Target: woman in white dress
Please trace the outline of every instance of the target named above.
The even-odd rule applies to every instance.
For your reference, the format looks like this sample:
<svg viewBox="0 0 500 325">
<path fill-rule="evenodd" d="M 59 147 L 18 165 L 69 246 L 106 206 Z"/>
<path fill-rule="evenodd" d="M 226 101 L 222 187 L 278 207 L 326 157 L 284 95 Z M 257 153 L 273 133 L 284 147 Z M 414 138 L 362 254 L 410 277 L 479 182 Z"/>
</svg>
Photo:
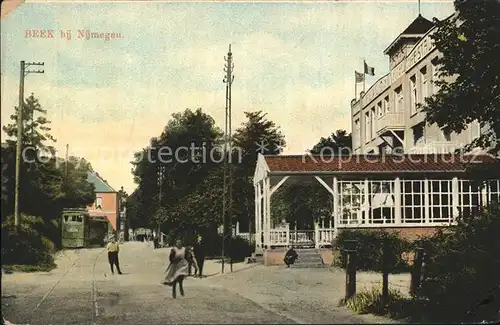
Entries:
<svg viewBox="0 0 500 325">
<path fill-rule="evenodd" d="M 172 248 L 169 257 L 170 263 L 166 271 L 166 276 L 163 284 L 167 285 L 172 286 L 172 295 L 175 300 L 176 296 L 176 290 L 177 282 L 179 285 L 179 289 L 181 296 L 184 296 L 184 292 L 183 283 L 184 279 L 188 274 L 188 262 L 185 257 L 186 257 L 186 248 L 182 246 L 181 240 L 177 240 L 175 247 Z"/>
</svg>

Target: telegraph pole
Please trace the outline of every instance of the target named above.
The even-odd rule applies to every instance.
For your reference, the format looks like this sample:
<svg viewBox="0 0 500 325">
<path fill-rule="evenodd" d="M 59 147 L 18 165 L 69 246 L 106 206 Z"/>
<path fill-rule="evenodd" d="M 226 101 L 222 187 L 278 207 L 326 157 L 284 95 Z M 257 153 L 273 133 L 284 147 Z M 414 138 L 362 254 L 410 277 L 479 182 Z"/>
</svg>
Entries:
<svg viewBox="0 0 500 325">
<path fill-rule="evenodd" d="M 159 197 L 158 210 L 159 212 L 162 206 L 162 194 L 163 180 L 163 176 L 164 168 L 161 164 L 159 170 Z M 159 239 L 160 237 L 160 220 L 157 220 L 157 235 Z"/>
<path fill-rule="evenodd" d="M 17 122 L 17 135 L 16 156 L 15 179 L 15 201 L 14 206 L 15 224 L 18 229 L 20 225 L 19 201 L 20 179 L 20 170 L 22 154 L 22 146 L 23 126 L 24 128 L 23 120 L 24 98 L 24 80 L 27 74 L 32 73 L 44 73 L 44 70 L 39 70 L 33 71 L 25 70 L 30 66 L 42 66 L 45 64 L 43 62 L 33 63 L 35 62 L 27 63 L 24 61 L 20 61 L 20 77 L 19 96 L 19 100 Z"/>
<path fill-rule="evenodd" d="M 68 172 L 68 168 L 69 152 L 69 144 L 66 145 L 65 163 L 65 177 L 67 180 Z"/>
<path fill-rule="evenodd" d="M 226 97 L 225 120 L 225 135 L 224 158 L 224 175 L 223 208 L 223 229 L 222 252 L 222 273 L 224 273 L 225 259 L 225 241 L 227 237 L 226 223 L 227 211 L 229 211 L 229 226 L 230 230 L 229 239 L 229 248 L 231 250 L 232 232 L 232 134 L 231 123 L 232 125 L 231 116 L 231 87 L 234 80 L 234 75 L 232 74 L 234 67 L 233 59 L 231 49 L 231 44 L 229 47 L 228 56 L 223 58 L 226 62 L 224 68 L 224 72 L 226 72 L 223 82 L 226 83 Z M 226 207 L 226 188 L 228 187 L 229 203 Z M 233 270 L 232 257 L 230 255 L 230 267 L 231 273 Z M 229 181 L 226 180 L 228 173 Z"/>
</svg>

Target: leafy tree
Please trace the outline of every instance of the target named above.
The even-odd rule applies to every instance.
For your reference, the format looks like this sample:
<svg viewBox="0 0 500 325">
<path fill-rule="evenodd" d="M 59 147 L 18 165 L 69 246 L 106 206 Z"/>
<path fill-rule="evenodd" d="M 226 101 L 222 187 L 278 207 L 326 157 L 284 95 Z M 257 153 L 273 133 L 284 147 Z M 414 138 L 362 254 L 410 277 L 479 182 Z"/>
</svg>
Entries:
<svg viewBox="0 0 500 325">
<path fill-rule="evenodd" d="M 477 0 L 473 1 L 455 0 L 456 15 L 444 21 L 436 21 L 438 27 L 432 37 L 438 50 L 444 55 L 437 60 L 440 80 L 435 83 L 439 87 L 439 91 L 426 99 L 423 107 L 428 123 L 436 123 L 440 127 L 445 127 L 445 131 L 461 132 L 465 130 L 468 124 L 475 120 L 479 122 L 482 128 L 482 135 L 473 141 L 472 145 L 487 148 L 491 146 L 493 152 L 498 152 L 500 148 L 500 140 L 495 143 L 495 139 L 500 139 L 500 77 L 500 22 L 500 2 L 496 0 Z"/>
<path fill-rule="evenodd" d="M 43 109 L 33 93 L 26 100 L 23 106 L 23 130 L 22 143 L 24 148 L 28 145 L 36 147 L 38 149 L 47 149 L 51 154 L 55 154 L 55 148 L 49 144 L 57 141 L 50 133 L 51 129 L 50 126 L 51 122 L 46 118 L 47 110 Z M 5 140 L 9 145 L 15 147 L 17 139 L 17 132 L 18 130 L 17 123 L 19 108 L 15 107 L 15 113 L 10 116 L 12 123 L 2 127 L 3 131 L 12 139 Z M 39 116 L 35 116 L 36 113 Z"/>
<path fill-rule="evenodd" d="M 178 211 L 182 211 L 188 203 L 185 198 L 197 189 L 201 182 L 209 175 L 211 170 L 217 166 L 220 155 L 219 146 L 222 132 L 215 126 L 215 120 L 200 109 L 193 111 L 188 109 L 182 112 L 174 114 L 159 137 L 151 139 L 150 146 L 136 153 L 133 171 L 135 180 L 138 184 L 137 204 L 135 208 L 136 217 L 142 220 L 141 223 L 152 226 L 158 224 L 174 224 L 185 229 L 183 225 L 174 222 Z M 159 202 L 160 184 L 160 175 L 163 175 L 161 183 L 161 202 Z M 163 155 L 160 162 L 159 155 Z M 149 156 L 154 159 L 145 159 Z"/>
<path fill-rule="evenodd" d="M 433 316 L 443 318 L 432 320 L 442 322 L 478 323 L 483 320 L 490 321 L 498 319 L 500 292 L 500 283 L 497 273 L 491 271 L 500 268 L 500 256 L 498 252 L 500 248 L 500 242 L 497 237 L 500 230 L 500 210 L 498 204 L 493 204 L 489 209 L 485 209 L 479 213 L 460 217 L 456 225 L 439 231 L 436 235 L 430 238 L 420 240 L 416 245 L 425 248 L 426 254 L 425 279 L 416 295 L 426 299 L 429 307 L 436 311 Z"/>
<path fill-rule="evenodd" d="M 59 216 L 62 208 L 85 206 L 94 201 L 94 187 L 86 181 L 87 171 L 92 169 L 87 161 L 74 157 L 70 157 L 67 162 L 57 157 L 52 144 L 55 140 L 50 133 L 49 121 L 45 116 L 47 111 L 43 109 L 33 94 L 25 102 L 23 109 L 23 122 L 24 126 L 22 140 L 26 155 L 22 158 L 20 185 L 20 211 L 27 214 L 43 217 L 47 221 Z M 4 171 L 3 184 L 7 194 L 4 198 L 5 206 L 2 206 L 2 219 L 13 212 L 14 204 L 15 158 L 17 135 L 17 115 L 19 111 L 16 106 L 15 114 L 11 115 L 12 123 L 2 127 L 4 132 L 12 138 L 7 140 L 7 144 L 2 150 L 2 167 Z"/>
<path fill-rule="evenodd" d="M 246 120 L 236 131 L 234 135 L 234 146 L 239 149 L 233 158 L 234 173 L 233 182 L 233 207 L 232 214 L 234 218 L 233 222 L 239 221 L 243 230 L 246 228 L 254 231 L 254 189 L 253 180 L 258 154 L 270 155 L 279 154 L 282 149 L 286 146 L 285 138 L 280 129 L 273 121 L 267 119 L 266 114 L 261 111 L 245 112 Z M 236 155 L 237 153 L 241 158 L 240 160 Z"/>
<path fill-rule="evenodd" d="M 311 229 L 315 221 L 317 221 L 322 217 L 329 218 L 331 215 L 333 204 L 332 196 L 315 178 L 311 177 L 306 179 L 304 177 L 300 183 L 290 184 L 286 184 L 275 194 L 276 198 L 272 200 L 273 217 L 279 220 L 286 219 L 291 223 L 291 227 L 295 227 L 305 229 Z M 347 154 L 351 152 L 352 146 L 352 140 L 351 135 L 344 130 L 337 130 L 326 138 L 322 137 L 313 147 L 310 151 L 311 154 L 326 156 L 333 154 Z"/>
<path fill-rule="evenodd" d="M 347 154 L 351 153 L 352 145 L 352 138 L 351 134 L 348 134 L 346 130 L 339 129 L 326 138 L 321 138 L 318 142 L 310 151 L 311 154 L 320 154 L 324 155 L 335 154 Z"/>
</svg>

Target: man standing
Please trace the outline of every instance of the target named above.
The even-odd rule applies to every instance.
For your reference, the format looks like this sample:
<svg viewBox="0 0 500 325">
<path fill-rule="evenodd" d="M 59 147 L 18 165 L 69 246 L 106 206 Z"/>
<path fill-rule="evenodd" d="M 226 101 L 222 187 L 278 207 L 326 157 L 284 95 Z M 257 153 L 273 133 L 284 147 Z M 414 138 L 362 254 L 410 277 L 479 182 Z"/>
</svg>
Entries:
<svg viewBox="0 0 500 325">
<path fill-rule="evenodd" d="M 197 241 L 195 245 L 194 246 L 194 253 L 198 268 L 198 275 L 201 279 L 202 278 L 203 274 L 203 266 L 205 258 L 205 250 L 202 236 L 198 235 Z"/>
<path fill-rule="evenodd" d="M 115 264 L 118 274 L 122 274 L 119 265 L 118 252 L 119 254 L 119 245 L 116 241 L 114 236 L 112 235 L 111 234 L 109 243 L 107 245 L 108 255 L 108 259 L 110 266 L 112 275 L 113 273 L 114 275 L 114 266 Z"/>
</svg>

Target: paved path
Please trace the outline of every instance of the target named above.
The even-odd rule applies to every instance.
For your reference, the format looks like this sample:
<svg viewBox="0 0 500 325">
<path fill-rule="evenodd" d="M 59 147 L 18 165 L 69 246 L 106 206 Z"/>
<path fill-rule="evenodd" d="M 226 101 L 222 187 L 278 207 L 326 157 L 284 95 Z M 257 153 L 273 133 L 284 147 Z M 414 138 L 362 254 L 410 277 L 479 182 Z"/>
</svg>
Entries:
<svg viewBox="0 0 500 325">
<path fill-rule="evenodd" d="M 385 320 L 371 317 L 354 316 L 344 308 L 335 307 L 344 287 L 331 279 L 338 277 L 327 269 L 286 269 L 279 267 L 265 267 L 238 263 L 233 266 L 233 273 L 229 273 L 229 265 L 224 275 L 220 274 L 221 264 L 214 261 L 206 261 L 205 272 L 209 277 L 202 279 L 188 278 L 185 283 L 186 296 L 172 299 L 170 287 L 161 285 L 168 255 L 168 249 L 154 250 L 145 243 L 127 243 L 121 246 L 120 261 L 124 275 L 110 275 L 107 257 L 103 249 L 91 249 L 68 251 L 57 259 L 59 267 L 52 272 L 29 274 L 16 273 L 2 276 L 2 311 L 5 318 L 15 324 L 67 325 L 72 324 L 158 324 L 181 323 L 282 323 L 354 323 L 385 322 Z"/>
</svg>

